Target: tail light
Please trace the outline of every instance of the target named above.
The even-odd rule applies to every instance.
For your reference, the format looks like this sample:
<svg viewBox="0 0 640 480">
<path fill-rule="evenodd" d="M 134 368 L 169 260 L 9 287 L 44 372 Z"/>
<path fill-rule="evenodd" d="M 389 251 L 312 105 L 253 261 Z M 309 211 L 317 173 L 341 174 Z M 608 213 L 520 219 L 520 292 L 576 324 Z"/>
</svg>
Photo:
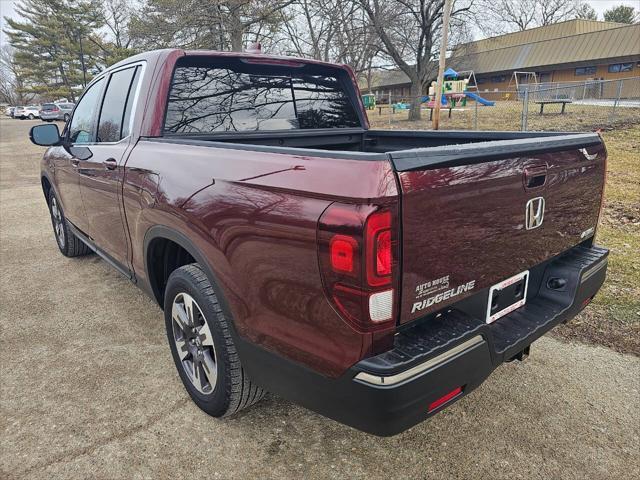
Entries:
<svg viewBox="0 0 640 480">
<path fill-rule="evenodd" d="M 318 230 L 318 242 L 319 262 L 326 296 L 340 315 L 357 330 L 361 332 L 370 332 L 385 329 L 395 325 L 398 297 L 399 271 L 397 211 L 396 206 L 353 205 L 334 203 L 328 207 L 320 218 Z"/>
</svg>

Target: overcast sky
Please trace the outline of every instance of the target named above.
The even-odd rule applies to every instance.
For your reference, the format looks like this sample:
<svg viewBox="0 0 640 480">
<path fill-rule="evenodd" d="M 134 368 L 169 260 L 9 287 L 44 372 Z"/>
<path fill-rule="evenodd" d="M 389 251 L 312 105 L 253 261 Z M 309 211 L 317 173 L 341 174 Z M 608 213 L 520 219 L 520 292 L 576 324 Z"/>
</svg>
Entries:
<svg viewBox="0 0 640 480">
<path fill-rule="evenodd" d="M 621 4 L 631 5 L 639 9 L 639 0 L 587 0 L 586 3 L 590 4 L 597 12 L 600 20 L 602 20 L 603 14 L 604 11 L 609 9 L 613 6 Z M 0 25 L 2 30 L 4 30 L 6 26 L 4 19 L 5 16 L 16 18 L 17 14 L 15 11 L 15 4 L 19 2 L 19 0 L 0 0 Z M 3 46 L 6 40 L 6 36 L 3 31 L 0 33 L 0 44 Z"/>
</svg>

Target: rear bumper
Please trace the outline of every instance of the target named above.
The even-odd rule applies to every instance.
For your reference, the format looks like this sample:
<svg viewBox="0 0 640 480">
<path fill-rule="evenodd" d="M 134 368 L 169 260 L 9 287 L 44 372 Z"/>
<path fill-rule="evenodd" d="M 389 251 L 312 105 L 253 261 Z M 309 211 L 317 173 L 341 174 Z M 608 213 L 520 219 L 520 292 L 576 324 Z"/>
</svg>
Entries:
<svg viewBox="0 0 640 480">
<path fill-rule="evenodd" d="M 63 114 L 58 112 L 54 113 L 51 113 L 44 112 L 40 113 L 40 118 L 43 120 L 58 120 L 63 119 Z"/>
<path fill-rule="evenodd" d="M 238 345 L 243 364 L 252 379 L 267 389 L 331 418 L 364 431 L 381 436 L 394 435 L 420 422 L 466 395 L 482 383 L 498 365 L 511 359 L 556 325 L 573 317 L 590 301 L 603 284 L 606 274 L 608 250 L 596 247 L 575 247 L 559 257 L 540 266 L 538 278 L 527 299 L 526 305 L 488 326 L 483 319 L 455 307 L 428 321 L 402 331 L 397 335 L 394 348 L 382 354 L 360 361 L 338 379 L 327 378 L 242 341 Z M 563 288 L 554 290 L 547 286 L 551 277 L 566 279 Z M 436 407 L 430 405 L 459 387 L 461 392 Z"/>
</svg>

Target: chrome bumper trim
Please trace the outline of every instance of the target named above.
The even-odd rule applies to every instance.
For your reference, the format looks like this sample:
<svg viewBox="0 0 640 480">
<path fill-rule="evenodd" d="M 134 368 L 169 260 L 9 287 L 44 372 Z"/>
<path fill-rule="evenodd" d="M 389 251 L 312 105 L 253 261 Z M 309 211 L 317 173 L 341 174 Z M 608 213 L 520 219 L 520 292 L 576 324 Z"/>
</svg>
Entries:
<svg viewBox="0 0 640 480">
<path fill-rule="evenodd" d="M 484 342 L 482 335 L 478 335 L 470 339 L 435 357 L 398 374 L 387 376 L 382 376 L 374 375 L 364 372 L 358 373 L 354 378 L 355 380 L 378 386 L 385 386 L 394 385 L 418 376 L 422 373 L 450 359 L 459 354 Z"/>
</svg>

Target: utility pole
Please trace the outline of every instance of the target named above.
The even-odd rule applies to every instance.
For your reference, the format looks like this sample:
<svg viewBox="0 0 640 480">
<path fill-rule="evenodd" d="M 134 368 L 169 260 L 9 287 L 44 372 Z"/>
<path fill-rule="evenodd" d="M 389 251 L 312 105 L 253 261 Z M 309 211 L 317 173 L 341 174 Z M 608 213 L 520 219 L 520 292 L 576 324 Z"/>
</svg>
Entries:
<svg viewBox="0 0 640 480">
<path fill-rule="evenodd" d="M 445 0 L 443 16 L 442 37 L 440 49 L 439 66 L 434 98 L 433 130 L 438 130 L 439 126 L 443 80 L 445 67 L 448 33 L 450 17 L 452 5 L 452 0 Z"/>
</svg>

